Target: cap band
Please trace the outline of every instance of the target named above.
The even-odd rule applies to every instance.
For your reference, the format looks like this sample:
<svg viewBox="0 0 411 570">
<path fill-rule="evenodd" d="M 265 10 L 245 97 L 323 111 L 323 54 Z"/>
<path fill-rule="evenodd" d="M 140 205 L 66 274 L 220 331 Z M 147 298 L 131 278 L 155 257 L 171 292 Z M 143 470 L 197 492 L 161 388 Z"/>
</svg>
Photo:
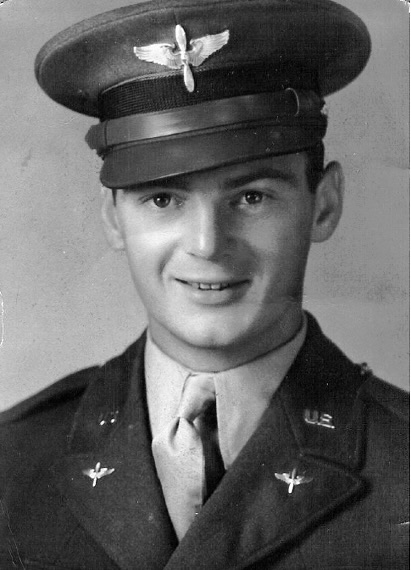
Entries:
<svg viewBox="0 0 411 570">
<path fill-rule="evenodd" d="M 174 109 L 157 113 L 138 114 L 111 120 L 91 127 L 86 137 L 87 143 L 101 155 L 108 149 L 125 143 L 146 141 L 174 135 L 234 125 L 238 126 L 245 123 L 264 121 L 271 124 L 277 124 L 293 126 L 318 127 L 326 124 L 326 116 L 321 112 L 325 102 L 314 92 L 296 91 L 290 88 L 278 93 L 266 93 L 243 96 L 207 102 L 190 107 Z"/>
<path fill-rule="evenodd" d="M 109 87 L 100 94 L 98 101 L 100 120 L 114 119 L 139 113 L 160 112 L 165 110 L 196 105 L 205 102 L 260 93 L 278 93 L 291 86 L 297 89 L 312 90 L 320 93 L 316 73 L 309 69 L 294 64 L 293 67 L 277 64 L 274 70 L 271 61 L 262 61 L 239 65 L 232 64 L 219 69 L 211 69 L 199 67 L 192 68 L 195 78 L 196 90 L 190 94 L 184 86 L 181 75 L 182 71 L 140 78 Z"/>
</svg>

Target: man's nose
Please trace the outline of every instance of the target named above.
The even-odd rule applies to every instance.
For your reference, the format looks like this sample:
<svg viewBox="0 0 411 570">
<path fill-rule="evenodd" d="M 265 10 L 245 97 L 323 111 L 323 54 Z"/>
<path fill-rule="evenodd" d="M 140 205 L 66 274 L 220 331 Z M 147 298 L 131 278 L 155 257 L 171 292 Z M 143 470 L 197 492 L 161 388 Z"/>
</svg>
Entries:
<svg viewBox="0 0 411 570">
<path fill-rule="evenodd" d="M 184 248 L 188 254 L 206 259 L 216 259 L 227 253 L 229 248 L 231 239 L 229 236 L 229 224 L 227 218 L 225 221 L 221 209 L 219 209 L 217 204 L 211 204 L 205 205 L 201 204 L 192 211 L 191 211 L 186 222 L 184 236 Z"/>
</svg>

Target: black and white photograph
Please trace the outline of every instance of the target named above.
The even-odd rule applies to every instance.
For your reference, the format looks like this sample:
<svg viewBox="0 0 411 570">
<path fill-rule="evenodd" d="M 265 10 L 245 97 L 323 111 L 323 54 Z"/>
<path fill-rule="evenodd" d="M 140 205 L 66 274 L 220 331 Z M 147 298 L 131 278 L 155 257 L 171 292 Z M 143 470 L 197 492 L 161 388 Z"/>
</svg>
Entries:
<svg viewBox="0 0 411 570">
<path fill-rule="evenodd" d="M 409 220 L 410 4 L 401 0 L 14 0 L 0 1 L 0 122 L 1 127 L 0 288 L 0 570 L 393 570 L 409 568 Z"/>
</svg>

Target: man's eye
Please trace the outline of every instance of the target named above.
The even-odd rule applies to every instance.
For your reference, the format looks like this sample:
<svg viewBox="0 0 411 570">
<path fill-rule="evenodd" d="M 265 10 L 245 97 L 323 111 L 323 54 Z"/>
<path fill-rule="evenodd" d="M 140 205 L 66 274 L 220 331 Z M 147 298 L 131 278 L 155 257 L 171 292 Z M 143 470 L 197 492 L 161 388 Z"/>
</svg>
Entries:
<svg viewBox="0 0 411 570">
<path fill-rule="evenodd" d="M 243 194 L 243 200 L 246 204 L 251 205 L 255 205 L 261 203 L 264 197 L 263 193 L 259 191 L 248 191 Z"/>
<path fill-rule="evenodd" d="M 170 205 L 171 200 L 171 196 L 167 194 L 163 193 L 161 193 L 152 197 L 152 200 L 155 206 L 159 208 L 165 208 Z"/>
</svg>

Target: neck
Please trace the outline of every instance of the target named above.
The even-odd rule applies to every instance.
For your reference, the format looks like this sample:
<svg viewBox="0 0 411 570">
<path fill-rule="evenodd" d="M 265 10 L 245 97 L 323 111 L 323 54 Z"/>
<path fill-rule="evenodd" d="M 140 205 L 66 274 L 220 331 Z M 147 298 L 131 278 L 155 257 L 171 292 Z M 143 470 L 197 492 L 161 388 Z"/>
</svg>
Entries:
<svg viewBox="0 0 411 570">
<path fill-rule="evenodd" d="M 149 329 L 153 342 L 169 357 L 195 372 L 219 372 L 237 367 L 252 361 L 282 346 L 294 338 L 301 328 L 303 320 L 303 316 L 301 306 L 298 311 L 294 311 L 268 330 L 260 332 L 257 338 L 251 339 L 247 338 L 242 342 L 237 342 L 233 345 L 222 346 L 218 347 L 195 346 L 186 341 L 171 334 L 156 322 L 149 322 Z"/>
</svg>

